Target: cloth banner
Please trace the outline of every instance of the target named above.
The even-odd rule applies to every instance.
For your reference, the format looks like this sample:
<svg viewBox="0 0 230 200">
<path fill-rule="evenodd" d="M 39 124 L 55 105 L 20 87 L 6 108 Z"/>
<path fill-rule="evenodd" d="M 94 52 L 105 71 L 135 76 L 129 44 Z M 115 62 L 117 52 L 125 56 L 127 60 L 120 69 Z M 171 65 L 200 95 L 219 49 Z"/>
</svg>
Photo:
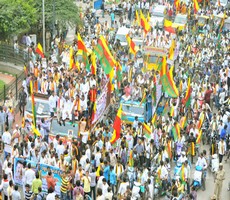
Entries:
<svg viewBox="0 0 230 200">
<path fill-rule="evenodd" d="M 60 195 L 61 181 L 61 176 L 62 172 L 59 168 L 52 166 L 44 164 L 40 164 L 41 177 L 42 183 L 42 190 L 47 193 L 48 191 L 46 177 L 48 175 L 48 171 L 51 170 L 53 176 L 56 181 L 55 192 L 56 194 Z"/>
</svg>

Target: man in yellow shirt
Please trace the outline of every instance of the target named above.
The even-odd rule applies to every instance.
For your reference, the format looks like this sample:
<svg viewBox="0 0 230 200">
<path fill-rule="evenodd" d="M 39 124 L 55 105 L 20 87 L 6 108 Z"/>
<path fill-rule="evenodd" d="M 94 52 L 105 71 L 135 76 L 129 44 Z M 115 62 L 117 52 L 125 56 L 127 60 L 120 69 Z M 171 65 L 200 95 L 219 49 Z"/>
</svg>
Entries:
<svg viewBox="0 0 230 200">
<path fill-rule="evenodd" d="M 36 173 L 36 177 L 32 182 L 32 191 L 34 194 L 38 194 L 39 193 L 38 188 L 41 187 L 42 187 L 42 182 L 40 178 L 39 179 L 39 175 L 40 174 Z"/>
<path fill-rule="evenodd" d="M 83 175 L 82 181 L 84 184 L 84 188 L 83 189 L 84 191 L 84 195 L 89 195 L 90 197 L 90 188 L 91 176 L 90 178 L 89 173 L 87 170 L 84 177 Z"/>
</svg>

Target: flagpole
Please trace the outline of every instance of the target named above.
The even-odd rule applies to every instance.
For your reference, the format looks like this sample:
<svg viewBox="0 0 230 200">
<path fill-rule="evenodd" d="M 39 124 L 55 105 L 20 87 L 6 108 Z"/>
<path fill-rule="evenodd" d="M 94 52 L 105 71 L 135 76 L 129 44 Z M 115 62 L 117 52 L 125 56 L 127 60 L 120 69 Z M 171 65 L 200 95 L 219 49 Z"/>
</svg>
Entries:
<svg viewBox="0 0 230 200">
<path fill-rule="evenodd" d="M 43 26 L 43 47 L 44 55 L 46 51 L 45 38 L 45 0 L 42 0 L 42 12 Z"/>
</svg>

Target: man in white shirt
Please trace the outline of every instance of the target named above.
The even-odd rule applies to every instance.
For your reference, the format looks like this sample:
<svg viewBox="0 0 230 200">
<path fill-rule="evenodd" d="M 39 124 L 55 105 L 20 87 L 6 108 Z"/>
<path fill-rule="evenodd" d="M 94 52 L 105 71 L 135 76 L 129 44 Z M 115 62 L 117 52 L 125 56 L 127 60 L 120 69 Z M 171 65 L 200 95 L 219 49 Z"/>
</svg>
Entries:
<svg viewBox="0 0 230 200">
<path fill-rule="evenodd" d="M 203 168 L 203 170 L 207 169 L 207 164 L 206 160 L 203 155 L 203 154 L 202 152 L 198 158 L 198 162 L 197 160 L 196 166 L 199 166 Z"/>
<path fill-rule="evenodd" d="M 7 128 L 6 126 L 5 131 L 2 136 L 2 140 L 4 144 L 6 144 L 10 145 L 11 143 L 11 137 L 12 139 L 10 132 L 8 130 L 8 126 Z"/>
<path fill-rule="evenodd" d="M 160 161 L 160 165 L 157 170 L 157 174 L 160 174 L 160 178 L 162 182 L 162 187 L 164 192 L 165 191 L 167 186 L 166 187 L 166 182 L 168 178 L 168 171 L 164 165 L 164 162 L 162 161 Z"/>
<path fill-rule="evenodd" d="M 28 167 L 28 168 L 25 173 L 25 184 L 24 182 L 25 186 L 27 184 L 29 184 L 31 188 L 32 185 L 32 182 L 35 178 L 35 172 L 31 169 L 31 165 L 29 162 Z"/>
<path fill-rule="evenodd" d="M 123 182 L 121 182 L 118 192 L 118 196 L 119 195 L 123 196 L 126 192 L 127 190 L 128 185 L 129 187 L 129 182 L 126 182 L 126 178 L 123 178 Z"/>
<path fill-rule="evenodd" d="M 54 113 L 56 109 L 57 98 L 54 96 L 54 92 L 52 90 L 51 92 L 51 96 L 49 98 L 49 104 L 51 117 L 55 116 L 54 115 Z"/>
<path fill-rule="evenodd" d="M 108 183 L 107 183 L 105 178 L 103 178 L 102 183 L 102 191 L 103 195 L 106 195 L 108 193 L 108 189 L 109 187 Z"/>
<path fill-rule="evenodd" d="M 221 141 L 219 141 L 218 146 L 219 159 L 219 163 L 222 163 L 223 156 L 225 155 L 226 149 L 226 141 L 225 143 L 224 138 L 221 138 Z"/>
<path fill-rule="evenodd" d="M 65 150 L 65 148 L 63 144 L 62 145 L 62 140 L 60 140 L 58 145 L 57 146 L 56 153 L 57 153 L 59 158 L 60 158 L 61 154 L 63 154 Z"/>
</svg>

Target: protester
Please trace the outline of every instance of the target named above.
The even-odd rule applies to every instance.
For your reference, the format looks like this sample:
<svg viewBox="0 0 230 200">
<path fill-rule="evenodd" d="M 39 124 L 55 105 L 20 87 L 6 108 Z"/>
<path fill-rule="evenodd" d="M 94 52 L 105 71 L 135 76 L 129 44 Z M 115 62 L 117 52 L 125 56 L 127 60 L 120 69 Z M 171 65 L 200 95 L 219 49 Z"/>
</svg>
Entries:
<svg viewBox="0 0 230 200">
<path fill-rule="evenodd" d="M 19 107 L 20 115 L 24 115 L 24 109 L 28 104 L 30 92 L 43 97 L 48 103 L 47 114 L 51 117 L 24 120 L 22 126 L 14 124 L 15 106 L 12 101 L 12 92 L 4 106 L 0 108 L 0 131 L 4 145 L 3 181 L 0 187 L 7 197 L 7 188 L 17 179 L 13 177 L 13 172 L 21 177 L 25 199 L 29 199 L 32 195 L 38 199 L 45 198 L 40 188 L 46 185 L 48 193 L 47 199 L 54 199 L 60 185 L 60 199 L 82 199 L 87 196 L 95 200 L 111 199 L 115 196 L 119 199 L 130 199 L 136 194 L 146 199 L 155 195 L 155 184 L 161 185 L 163 192 L 167 190 L 174 199 L 183 196 L 185 191 L 189 194 L 189 199 L 200 199 L 193 185 L 190 190 L 191 171 L 199 166 L 203 168 L 203 173 L 208 167 L 208 158 L 215 154 L 219 155 L 220 170 L 216 173 L 215 194 L 219 199 L 224 176 L 221 166 L 224 158 L 229 149 L 229 71 L 229 33 L 225 32 L 225 18 L 229 13 L 221 6 L 211 5 L 202 5 L 202 9 L 195 13 L 193 2 L 188 4 L 160 1 L 151 3 L 147 1 L 123 1 L 120 8 L 113 1 L 111 9 L 107 14 L 107 3 L 103 1 L 101 8 L 106 21 L 102 22 L 100 17 L 96 17 L 94 11 L 89 9 L 82 13 L 83 27 L 77 31 L 77 39 L 68 46 L 65 40 L 57 35 L 51 43 L 50 56 L 44 64 L 43 55 L 36 54 L 35 47 L 30 47 L 31 53 L 27 76 L 23 83 L 24 90 L 19 95 Z M 166 6 L 165 19 L 174 19 L 177 14 L 188 14 L 185 30 L 168 28 L 159 22 L 155 23 L 151 22 L 155 17 L 154 9 L 158 4 Z M 70 125 L 74 129 L 53 133 L 52 124 L 56 118 L 61 131 Z M 116 37 L 116 30 L 128 28 L 128 35 Z M 201 26 L 198 18 L 206 14 L 210 19 Z M 151 55 L 151 49 L 158 49 L 162 54 Z M 39 106 L 33 116 L 42 112 L 43 106 Z M 204 147 L 210 149 L 210 154 L 201 153 Z M 222 19 L 215 21 L 215 15 L 224 15 Z M 18 190 L 14 186 L 13 194 L 18 198 Z M 24 38 L 26 45 L 30 39 L 25 34 Z M 127 36 L 133 41 L 125 45 Z M 131 117 L 124 114 L 129 111 L 133 112 Z M 133 108 L 132 103 L 138 111 L 138 115 Z M 119 110 L 120 101 L 124 104 Z M 141 104 L 145 106 L 142 114 Z M 19 158 L 26 162 L 18 162 Z M 45 171 L 43 166 L 49 166 Z M 125 101 L 129 106 L 124 106 Z M 103 35 L 104 41 L 100 40 Z"/>
</svg>

